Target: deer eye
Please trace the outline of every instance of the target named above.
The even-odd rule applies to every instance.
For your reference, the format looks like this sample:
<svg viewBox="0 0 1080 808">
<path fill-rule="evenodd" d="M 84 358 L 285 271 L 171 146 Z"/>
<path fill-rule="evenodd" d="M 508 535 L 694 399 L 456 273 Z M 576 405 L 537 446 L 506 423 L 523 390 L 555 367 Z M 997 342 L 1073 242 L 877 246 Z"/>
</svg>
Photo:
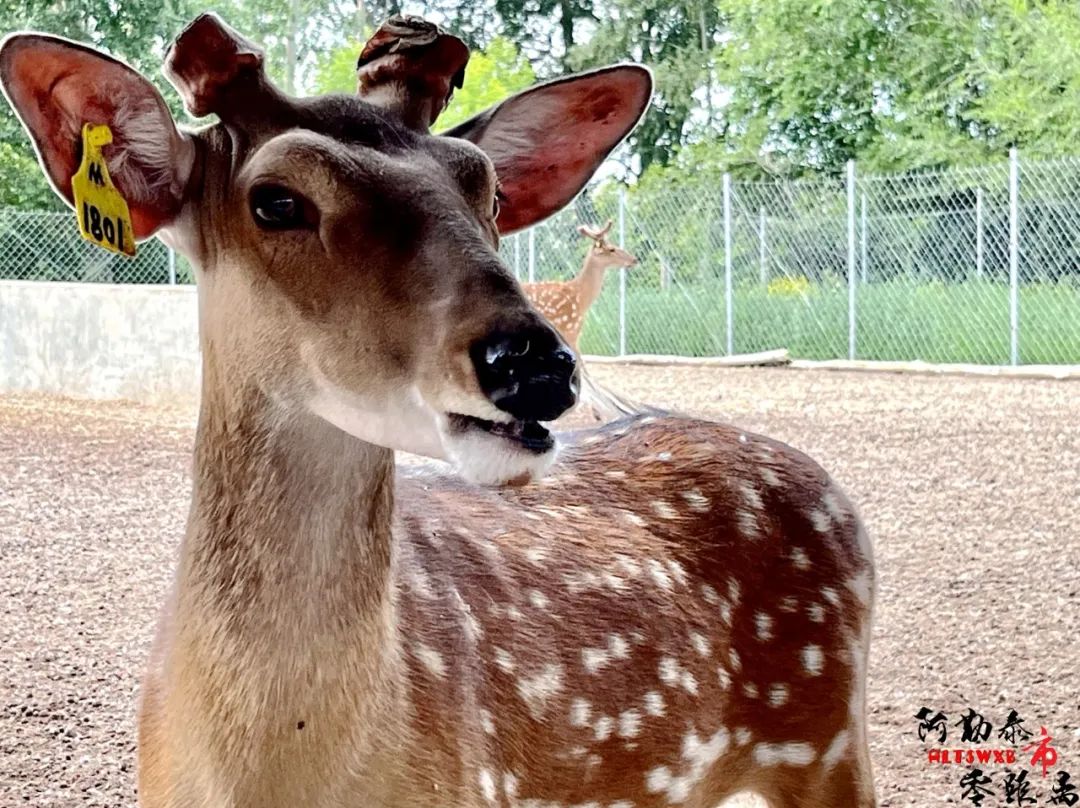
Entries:
<svg viewBox="0 0 1080 808">
<path fill-rule="evenodd" d="M 501 209 L 501 204 L 507 199 L 501 189 L 496 189 L 493 199 L 492 208 L 492 218 L 497 220 Z"/>
<path fill-rule="evenodd" d="M 281 186 L 273 185 L 258 186 L 252 190 L 250 200 L 250 209 L 255 222 L 262 228 L 270 230 L 282 230 L 307 226 L 304 201 L 300 196 Z"/>
</svg>

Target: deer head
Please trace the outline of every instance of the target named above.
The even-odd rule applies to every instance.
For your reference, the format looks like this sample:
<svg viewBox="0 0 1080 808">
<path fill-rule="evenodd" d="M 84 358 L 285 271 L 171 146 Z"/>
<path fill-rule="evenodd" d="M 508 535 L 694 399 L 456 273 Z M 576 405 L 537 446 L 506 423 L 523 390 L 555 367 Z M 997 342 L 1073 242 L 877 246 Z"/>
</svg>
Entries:
<svg viewBox="0 0 1080 808">
<path fill-rule="evenodd" d="M 416 57 L 402 63 L 399 47 L 376 44 L 361 65 L 360 96 L 290 97 L 265 76 L 262 51 L 211 14 L 204 14 L 183 30 L 168 53 L 164 71 L 193 115 L 216 114 L 221 121 L 194 132 L 178 127 L 152 83 L 123 63 L 88 47 L 54 36 L 23 32 L 0 44 L 0 83 L 36 146 L 44 171 L 61 197 L 72 203 L 70 178 L 78 166 L 82 124 L 108 124 L 115 140 L 104 150 L 110 174 L 129 204 L 137 238 L 158 235 L 197 266 L 205 399 L 229 399 L 235 407 L 260 406 L 271 419 L 311 412 L 370 444 L 451 459 L 471 479 L 495 482 L 538 473 L 553 459 L 554 439 L 543 425 L 574 405 L 579 387 L 574 355 L 530 305 L 497 253 L 499 236 L 542 220 L 568 203 L 643 114 L 651 93 L 651 76 L 642 66 L 614 66 L 544 84 L 523 91 L 440 137 L 427 132 L 463 68 L 462 51 L 439 32 L 405 36 Z"/>
<path fill-rule="evenodd" d="M 603 228 L 597 228 L 581 225 L 577 228 L 579 234 L 593 241 L 589 251 L 588 259 L 597 264 L 603 269 L 635 266 L 638 262 L 637 257 L 617 245 L 611 244 L 607 239 L 607 235 L 611 230 L 613 223 L 609 218 Z"/>
</svg>

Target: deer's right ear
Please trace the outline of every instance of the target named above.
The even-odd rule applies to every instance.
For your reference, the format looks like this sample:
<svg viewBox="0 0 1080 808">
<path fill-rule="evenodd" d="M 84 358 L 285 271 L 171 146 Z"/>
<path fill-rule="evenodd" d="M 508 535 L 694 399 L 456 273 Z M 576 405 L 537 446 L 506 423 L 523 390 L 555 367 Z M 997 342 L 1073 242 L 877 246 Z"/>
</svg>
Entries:
<svg viewBox="0 0 1080 808">
<path fill-rule="evenodd" d="M 46 175 L 59 195 L 72 205 L 71 177 L 78 169 L 81 158 L 81 131 L 85 123 L 107 124 L 113 132 L 113 143 L 104 150 L 111 179 L 127 200 L 136 238 L 146 238 L 171 222 L 179 212 L 196 157 L 193 140 L 178 130 L 160 94 L 148 80 L 122 62 L 85 46 L 57 37 L 41 34 L 27 33 L 8 36 L 0 45 L 0 86 L 33 140 Z"/>
</svg>

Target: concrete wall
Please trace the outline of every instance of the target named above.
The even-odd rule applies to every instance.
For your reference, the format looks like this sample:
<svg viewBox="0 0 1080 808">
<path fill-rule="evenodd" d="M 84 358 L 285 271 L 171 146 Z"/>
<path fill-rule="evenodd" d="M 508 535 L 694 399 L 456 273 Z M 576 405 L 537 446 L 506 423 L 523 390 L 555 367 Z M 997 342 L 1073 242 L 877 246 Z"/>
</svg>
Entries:
<svg viewBox="0 0 1080 808">
<path fill-rule="evenodd" d="M 0 280 L 0 392 L 48 392 L 83 398 L 113 399 L 121 398 L 150 403 L 169 400 L 196 400 L 198 393 L 200 362 L 197 333 L 197 301 L 194 287 L 50 283 Z"/>
</svg>

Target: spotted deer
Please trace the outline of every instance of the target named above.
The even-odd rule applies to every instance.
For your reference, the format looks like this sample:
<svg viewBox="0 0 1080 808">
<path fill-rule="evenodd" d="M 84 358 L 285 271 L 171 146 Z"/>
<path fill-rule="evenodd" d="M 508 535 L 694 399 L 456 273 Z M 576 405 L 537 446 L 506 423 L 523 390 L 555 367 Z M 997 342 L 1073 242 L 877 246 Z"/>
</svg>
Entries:
<svg viewBox="0 0 1080 808">
<path fill-rule="evenodd" d="M 609 269 L 637 265 L 637 258 L 622 248 L 612 244 L 606 239 L 614 222 L 608 220 L 602 229 L 581 225 L 576 230 L 592 242 L 579 273 L 570 281 L 528 283 L 522 285 L 526 295 L 539 312 L 555 326 L 564 340 L 577 352 L 586 314 L 601 292 L 605 273 Z M 588 405 L 595 420 L 603 421 L 635 413 L 641 406 L 595 381 L 582 365 L 581 370 L 581 400 Z"/>
<path fill-rule="evenodd" d="M 534 86 L 440 137 L 428 134 L 468 53 L 420 20 L 407 23 L 431 35 L 372 61 L 360 96 L 289 97 L 266 79 L 261 50 L 210 14 L 185 28 L 167 53 L 166 73 L 194 115 L 217 114 L 219 121 L 198 130 L 179 129 L 151 83 L 121 62 L 75 42 L 37 33 L 14 34 L 0 45 L 0 82 L 37 147 L 45 173 L 68 202 L 83 122 L 108 124 L 115 138 L 104 154 L 140 239 L 156 234 L 192 259 L 197 275 L 203 372 L 190 513 L 175 577 L 152 648 L 139 710 L 139 799 L 144 808 L 381 808 L 585 808 L 712 808 L 736 791 L 758 791 L 772 806 L 873 806 L 864 695 L 874 577 L 868 539 L 849 500 L 814 462 L 788 446 L 712 422 L 653 413 L 560 439 L 543 426 L 573 404 L 578 383 L 573 354 L 526 298 L 496 253 L 498 235 L 534 223 L 565 205 L 638 120 L 651 97 L 650 74 L 623 64 Z M 457 474 L 395 468 L 396 449 L 448 459 Z"/>
<path fill-rule="evenodd" d="M 579 273 L 570 281 L 529 283 L 522 285 L 526 295 L 537 309 L 554 325 L 568 344 L 577 352 L 581 333 L 588 310 L 600 295 L 605 275 L 608 269 L 635 266 L 638 260 L 634 255 L 607 240 L 607 236 L 614 222 L 608 220 L 603 228 L 591 228 L 585 225 L 578 226 L 578 233 L 592 241 Z"/>
</svg>

